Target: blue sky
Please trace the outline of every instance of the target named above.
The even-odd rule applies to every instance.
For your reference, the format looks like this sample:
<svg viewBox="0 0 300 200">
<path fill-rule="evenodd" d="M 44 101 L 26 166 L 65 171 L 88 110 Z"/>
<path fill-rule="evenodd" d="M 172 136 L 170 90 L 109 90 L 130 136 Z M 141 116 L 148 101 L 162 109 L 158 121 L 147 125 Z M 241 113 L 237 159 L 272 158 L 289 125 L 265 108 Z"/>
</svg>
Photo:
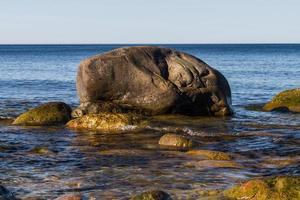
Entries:
<svg viewBox="0 0 300 200">
<path fill-rule="evenodd" d="M 0 44 L 13 44 L 69 43 L 300 43 L 300 0 L 295 0 L 0 0 Z"/>
</svg>

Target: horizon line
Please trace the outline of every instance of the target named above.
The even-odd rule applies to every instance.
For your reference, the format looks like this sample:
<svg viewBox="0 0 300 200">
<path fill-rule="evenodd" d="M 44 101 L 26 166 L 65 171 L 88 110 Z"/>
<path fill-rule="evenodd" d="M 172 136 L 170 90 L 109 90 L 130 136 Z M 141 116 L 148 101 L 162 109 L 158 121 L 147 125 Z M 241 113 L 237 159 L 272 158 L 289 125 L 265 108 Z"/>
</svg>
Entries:
<svg viewBox="0 0 300 200">
<path fill-rule="evenodd" d="M 111 45 L 300 45 L 300 42 L 290 43 L 281 42 L 273 43 L 265 42 L 267 43 L 261 42 L 255 42 L 251 43 L 245 42 L 247 43 L 4 43 L 0 44 L 0 46 L 9 45 L 53 45 L 108 45 L 106 46 Z"/>
</svg>

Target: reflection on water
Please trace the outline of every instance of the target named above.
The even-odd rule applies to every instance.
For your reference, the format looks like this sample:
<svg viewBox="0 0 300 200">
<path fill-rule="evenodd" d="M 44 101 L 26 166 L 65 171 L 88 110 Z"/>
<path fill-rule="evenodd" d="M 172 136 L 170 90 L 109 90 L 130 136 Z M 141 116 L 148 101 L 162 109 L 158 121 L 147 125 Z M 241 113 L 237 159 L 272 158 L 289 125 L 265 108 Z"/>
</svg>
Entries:
<svg viewBox="0 0 300 200">
<path fill-rule="evenodd" d="M 81 59 L 94 54 L 109 50 L 119 46 L 77 45 L 41 46 L 0 46 L 0 182 L 21 197 L 40 197 L 44 199 L 52 199 L 58 195 L 70 192 L 79 192 L 88 197 L 97 197 L 97 199 L 127 199 L 131 194 L 150 189 L 162 189 L 179 199 L 196 198 L 200 197 L 200 190 L 227 188 L 243 180 L 254 177 L 284 174 L 291 175 L 300 175 L 300 114 L 274 112 L 270 113 L 260 111 L 261 105 L 267 101 L 276 93 L 283 90 L 300 86 L 300 45 L 170 45 L 170 47 L 185 51 L 199 57 L 223 73 L 231 84 L 235 116 L 226 118 L 190 117 L 175 115 L 153 117 L 149 126 L 142 130 L 130 130 L 121 134 L 105 134 L 94 132 L 74 132 L 61 127 L 18 127 L 9 125 L 12 118 L 31 107 L 43 102 L 58 100 L 71 104 L 74 108 L 78 103 L 75 87 L 76 68 Z M 221 161 L 212 161 L 200 156 L 191 156 L 182 151 L 176 151 L 158 146 L 159 137 L 166 132 L 174 132 L 189 135 L 197 142 L 196 148 L 222 151 L 231 154 L 233 158 L 232 163 Z"/>
</svg>

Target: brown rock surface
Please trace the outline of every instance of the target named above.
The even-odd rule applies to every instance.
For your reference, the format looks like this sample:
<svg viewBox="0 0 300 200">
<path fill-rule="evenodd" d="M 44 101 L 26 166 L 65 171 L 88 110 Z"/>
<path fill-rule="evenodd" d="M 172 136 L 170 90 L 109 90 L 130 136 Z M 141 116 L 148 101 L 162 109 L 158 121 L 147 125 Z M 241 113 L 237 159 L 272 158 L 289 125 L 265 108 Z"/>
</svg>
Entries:
<svg viewBox="0 0 300 200">
<path fill-rule="evenodd" d="M 153 114 L 176 113 L 194 115 L 227 115 L 232 114 L 231 105 L 231 92 L 228 82 L 222 74 L 199 59 L 191 55 L 166 48 L 162 48 L 149 46 L 142 46 L 138 47 L 121 48 L 99 55 L 91 57 L 82 61 L 79 67 L 77 77 L 77 89 L 81 104 L 91 106 L 86 102 L 108 102 L 118 109 L 133 110 L 141 111 L 146 114 Z M 106 106 L 99 106 L 99 108 L 104 107 L 108 112 L 113 109 Z M 82 107 L 81 105 L 80 109 L 89 110 Z M 77 109 L 77 114 L 81 112 Z"/>
</svg>

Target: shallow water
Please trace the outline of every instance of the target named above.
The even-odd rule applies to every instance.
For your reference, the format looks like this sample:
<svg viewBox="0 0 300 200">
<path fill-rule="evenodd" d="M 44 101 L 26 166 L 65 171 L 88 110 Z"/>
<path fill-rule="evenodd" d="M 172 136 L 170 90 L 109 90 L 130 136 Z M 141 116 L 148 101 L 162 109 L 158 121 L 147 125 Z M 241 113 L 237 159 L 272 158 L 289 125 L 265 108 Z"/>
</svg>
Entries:
<svg viewBox="0 0 300 200">
<path fill-rule="evenodd" d="M 252 177 L 286 174 L 300 175 L 300 114 L 272 112 L 273 113 L 261 112 L 258 106 L 271 99 L 274 94 L 280 91 L 300 86 L 300 45 L 167 45 L 169 47 L 188 52 L 200 58 L 223 73 L 231 85 L 235 115 L 227 118 L 189 117 L 175 115 L 154 117 L 148 128 L 111 135 L 93 132 L 77 132 L 68 130 L 63 127 L 21 127 L 11 126 L 2 119 L 0 123 L 0 182 L 20 197 L 40 197 L 44 199 L 52 199 L 59 195 L 71 192 L 78 192 L 88 197 L 96 197 L 96 199 L 125 199 L 135 193 L 150 189 L 163 189 L 177 199 L 200 198 L 199 190 L 226 188 Z M 0 119 L 12 118 L 27 109 L 43 102 L 58 100 L 66 102 L 75 107 L 78 103 L 76 95 L 75 80 L 77 67 L 81 59 L 119 47 L 118 45 L 63 45 L 11 46 L 0 46 Z M 198 142 L 197 148 L 216 150 L 231 153 L 239 166 L 235 168 L 221 168 L 211 169 L 212 163 L 202 157 L 191 156 L 182 151 L 176 151 L 159 147 L 157 143 L 160 136 L 166 132 L 175 132 L 190 135 Z M 46 154 L 37 154 L 32 150 L 37 147 L 46 147 L 50 151 Z"/>
</svg>

